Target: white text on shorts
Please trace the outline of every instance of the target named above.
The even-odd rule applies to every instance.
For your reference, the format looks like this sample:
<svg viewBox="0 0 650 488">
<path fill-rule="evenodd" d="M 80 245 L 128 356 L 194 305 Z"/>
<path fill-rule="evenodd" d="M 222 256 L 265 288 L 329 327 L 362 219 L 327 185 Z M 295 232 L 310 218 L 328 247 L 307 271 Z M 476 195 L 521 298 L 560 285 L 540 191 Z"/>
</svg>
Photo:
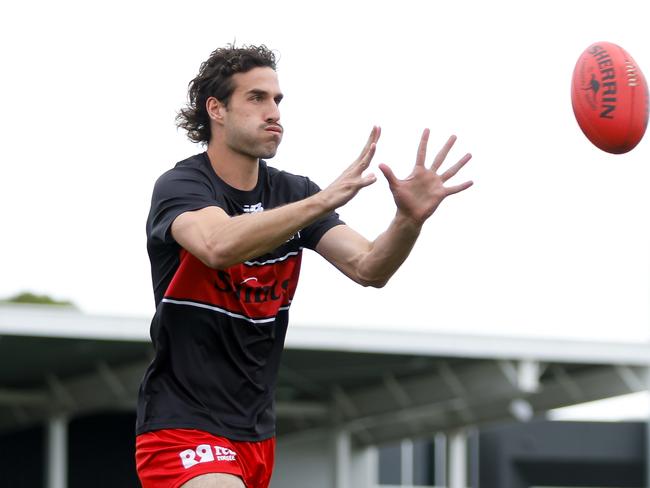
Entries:
<svg viewBox="0 0 650 488">
<path fill-rule="evenodd" d="M 230 449 L 218 446 L 211 446 L 207 444 L 203 444 L 196 447 L 196 449 L 188 449 L 181 452 L 179 454 L 184 468 L 187 469 L 200 463 L 219 461 L 227 461 L 234 462 L 236 459 L 236 453 Z"/>
</svg>

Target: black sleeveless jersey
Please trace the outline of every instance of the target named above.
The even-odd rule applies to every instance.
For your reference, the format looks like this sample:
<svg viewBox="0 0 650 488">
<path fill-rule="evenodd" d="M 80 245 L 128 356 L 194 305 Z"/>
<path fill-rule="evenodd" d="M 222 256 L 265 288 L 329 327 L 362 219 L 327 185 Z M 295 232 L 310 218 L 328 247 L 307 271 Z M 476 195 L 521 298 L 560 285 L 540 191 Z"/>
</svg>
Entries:
<svg viewBox="0 0 650 488">
<path fill-rule="evenodd" d="M 272 252 L 222 270 L 211 269 L 176 243 L 171 234 L 171 224 L 180 213 L 212 206 L 218 206 L 231 216 L 262 211 L 304 199 L 320 190 L 307 178 L 276 170 L 260 161 L 258 184 L 252 191 L 241 191 L 227 185 L 213 170 L 206 153 L 201 153 L 181 162 L 160 177 L 155 184 L 147 227 L 147 247 L 151 265 L 156 311 L 149 330 L 156 353 L 144 376 L 138 398 L 136 434 L 166 428 L 187 428 L 198 429 L 235 440 L 250 441 L 266 439 L 275 435 L 274 391 L 288 323 L 288 311 L 297 286 L 303 247 L 313 249 L 327 230 L 342 223 L 337 214 L 333 212 L 296 233 L 293 237 Z"/>
</svg>

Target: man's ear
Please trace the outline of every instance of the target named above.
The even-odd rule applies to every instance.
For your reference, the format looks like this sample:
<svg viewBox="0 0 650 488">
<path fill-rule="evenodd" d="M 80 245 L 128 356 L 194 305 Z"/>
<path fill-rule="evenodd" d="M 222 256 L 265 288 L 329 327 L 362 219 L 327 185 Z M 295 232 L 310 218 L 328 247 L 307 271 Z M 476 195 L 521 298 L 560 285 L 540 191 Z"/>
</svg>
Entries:
<svg viewBox="0 0 650 488">
<path fill-rule="evenodd" d="M 214 97 L 209 97 L 206 101 L 206 108 L 208 115 L 210 119 L 218 123 L 222 122 L 224 115 L 226 111 L 226 106 L 224 104 Z"/>
</svg>

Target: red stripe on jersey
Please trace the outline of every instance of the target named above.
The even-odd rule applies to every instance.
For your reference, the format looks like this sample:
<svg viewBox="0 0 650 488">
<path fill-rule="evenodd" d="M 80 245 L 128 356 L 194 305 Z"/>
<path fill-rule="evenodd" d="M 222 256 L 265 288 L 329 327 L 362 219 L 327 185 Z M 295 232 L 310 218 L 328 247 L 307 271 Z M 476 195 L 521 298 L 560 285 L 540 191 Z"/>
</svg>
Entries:
<svg viewBox="0 0 650 488">
<path fill-rule="evenodd" d="M 275 317 L 280 307 L 289 305 L 296 291 L 301 263 L 301 252 L 284 260 L 269 264 L 253 267 L 242 264 L 235 265 L 225 270 L 216 270 L 208 267 L 187 251 L 182 250 L 180 256 L 180 264 L 165 293 L 165 298 L 194 301 L 214 306 L 253 319 Z"/>
</svg>

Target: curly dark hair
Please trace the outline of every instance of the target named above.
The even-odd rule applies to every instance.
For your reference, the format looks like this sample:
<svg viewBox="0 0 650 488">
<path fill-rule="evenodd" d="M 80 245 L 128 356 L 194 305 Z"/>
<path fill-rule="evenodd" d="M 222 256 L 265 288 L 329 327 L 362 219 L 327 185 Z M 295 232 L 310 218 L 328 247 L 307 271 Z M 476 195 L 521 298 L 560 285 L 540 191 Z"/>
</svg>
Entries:
<svg viewBox="0 0 650 488">
<path fill-rule="evenodd" d="M 206 102 L 209 97 L 214 97 L 227 106 L 235 87 L 232 81 L 232 76 L 237 73 L 243 73 L 257 67 L 269 67 L 276 70 L 276 55 L 264 45 L 256 46 L 251 45 L 238 48 L 231 44 L 225 47 L 219 48 L 212 52 L 208 60 L 202 63 L 198 75 L 188 84 L 188 103 L 186 107 L 180 110 L 176 117 L 177 127 L 185 129 L 190 140 L 206 144 L 210 141 L 211 135 L 210 120 L 206 107 Z"/>
</svg>

